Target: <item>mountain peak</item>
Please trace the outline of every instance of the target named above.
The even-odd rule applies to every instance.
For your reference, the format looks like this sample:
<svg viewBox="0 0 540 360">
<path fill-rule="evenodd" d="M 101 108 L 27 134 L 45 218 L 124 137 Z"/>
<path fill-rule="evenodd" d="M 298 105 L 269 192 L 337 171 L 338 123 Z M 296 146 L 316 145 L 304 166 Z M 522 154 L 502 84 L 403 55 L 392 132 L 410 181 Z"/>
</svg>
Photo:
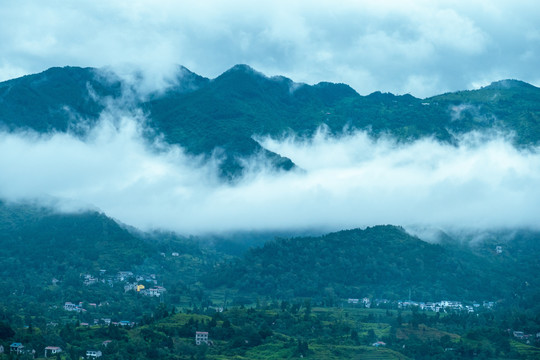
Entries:
<svg viewBox="0 0 540 360">
<path fill-rule="evenodd" d="M 250 66 L 246 64 L 238 64 L 236 65 L 235 65 L 226 72 L 235 72 L 254 73 L 260 73 L 258 72 Z"/>
<path fill-rule="evenodd" d="M 243 64 L 237 64 L 219 76 L 217 79 L 223 78 L 227 78 L 231 76 L 244 76 L 256 78 L 267 78 L 267 76 L 251 67 L 249 65 Z"/>
<path fill-rule="evenodd" d="M 528 83 L 519 80 L 513 79 L 506 79 L 494 82 L 493 82 L 489 85 L 483 88 L 486 89 L 513 89 L 524 88 L 531 89 L 536 88 L 536 87 Z"/>
</svg>

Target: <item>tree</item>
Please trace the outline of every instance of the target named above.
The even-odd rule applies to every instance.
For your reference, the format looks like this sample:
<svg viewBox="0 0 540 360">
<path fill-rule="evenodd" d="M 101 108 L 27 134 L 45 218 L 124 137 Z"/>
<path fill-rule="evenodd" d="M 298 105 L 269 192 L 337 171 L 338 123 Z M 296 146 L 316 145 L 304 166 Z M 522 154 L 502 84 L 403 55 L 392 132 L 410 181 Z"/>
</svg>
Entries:
<svg viewBox="0 0 540 360">
<path fill-rule="evenodd" d="M 358 332 L 354 329 L 352 329 L 351 332 L 351 340 L 352 340 L 356 343 L 357 343 L 359 339 L 358 334 Z"/>
<path fill-rule="evenodd" d="M 299 339 L 298 342 L 296 351 L 296 355 L 298 356 L 302 356 L 303 357 L 308 355 L 309 349 L 307 341 L 304 341 Z"/>
<path fill-rule="evenodd" d="M 12 338 L 15 334 L 14 330 L 7 324 L 2 322 L 0 322 L 0 339 L 2 340 L 6 340 Z"/>
</svg>

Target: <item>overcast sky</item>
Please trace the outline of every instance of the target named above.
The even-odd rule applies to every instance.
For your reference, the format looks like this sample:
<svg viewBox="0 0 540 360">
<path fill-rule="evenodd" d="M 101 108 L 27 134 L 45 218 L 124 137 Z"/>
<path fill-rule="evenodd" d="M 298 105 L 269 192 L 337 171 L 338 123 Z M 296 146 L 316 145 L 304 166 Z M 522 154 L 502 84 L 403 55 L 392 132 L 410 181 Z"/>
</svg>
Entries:
<svg viewBox="0 0 540 360">
<path fill-rule="evenodd" d="M 0 81 L 64 65 L 123 68 L 127 65 L 140 67 L 156 78 L 165 77 L 175 64 L 180 64 L 201 75 L 212 78 L 238 63 L 248 64 L 267 75 L 285 75 L 298 82 L 315 83 L 322 81 L 345 82 L 364 95 L 378 90 L 424 97 L 448 91 L 476 88 L 504 78 L 515 78 L 540 86 L 540 26 L 540 6 L 536 0 L 394 1 L 252 0 L 181 1 L 149 0 L 96 0 L 60 1 L 19 0 L 0 2 Z"/>
</svg>

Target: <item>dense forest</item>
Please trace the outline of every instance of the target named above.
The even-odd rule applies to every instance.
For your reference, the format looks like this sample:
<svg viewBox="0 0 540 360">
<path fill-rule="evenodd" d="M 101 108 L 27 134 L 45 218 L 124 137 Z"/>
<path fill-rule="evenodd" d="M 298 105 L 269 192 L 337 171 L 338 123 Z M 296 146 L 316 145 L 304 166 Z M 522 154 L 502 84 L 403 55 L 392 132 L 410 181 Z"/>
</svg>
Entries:
<svg viewBox="0 0 540 360">
<path fill-rule="evenodd" d="M 459 298 L 474 299 L 501 298 L 508 294 L 510 288 L 515 293 L 517 284 L 529 283 L 537 289 L 539 285 L 533 274 L 540 270 L 537 260 L 523 256 L 534 247 L 534 254 L 538 252 L 537 241 L 532 239 L 526 243 L 500 254 L 495 254 L 495 244 L 485 244 L 493 248 L 472 249 L 449 242 L 445 245 L 428 243 L 410 235 L 401 228 L 390 226 L 379 226 L 361 230 L 349 230 L 318 237 L 283 239 L 268 242 L 261 247 L 252 249 L 243 257 L 228 263 L 218 264 L 206 284 L 210 286 L 225 285 L 247 291 L 254 289 L 265 295 L 273 294 L 284 299 L 298 296 L 343 298 L 367 295 L 375 297 L 405 298 L 410 289 L 416 298 L 422 300 L 438 298 Z"/>
<path fill-rule="evenodd" d="M 47 346 L 62 347 L 61 359 L 77 359 L 93 349 L 112 359 L 168 358 L 251 359 L 308 357 L 318 359 L 347 358 L 428 359 L 477 358 L 535 358 L 538 353 L 536 333 L 540 333 L 538 270 L 538 234 L 528 231 L 515 232 L 512 239 L 505 233 L 491 233 L 482 244 L 459 244 L 447 236 L 438 244 L 427 243 L 394 226 L 382 226 L 338 232 L 316 237 L 278 238 L 238 254 L 238 246 L 216 245 L 216 239 L 184 238 L 171 233 L 145 233 L 118 223 L 99 212 L 64 214 L 33 204 L 16 204 L 1 202 L 0 221 L 3 255 L 1 259 L 0 342 L 6 351 L 12 343 L 20 343 L 41 357 Z M 209 333 L 210 344 L 195 345 L 194 338 L 196 331 Z M 150 289 L 164 289 L 157 295 L 144 291 Z M 429 304 L 441 304 L 437 311 Z M 452 300 L 445 308 L 442 300 Z"/>
<path fill-rule="evenodd" d="M 536 145 L 540 140 L 540 89 L 521 81 L 503 80 L 478 90 L 445 94 L 421 100 L 410 95 L 397 96 L 392 94 L 376 92 L 362 97 L 346 84 L 321 83 L 314 85 L 301 84 L 284 77 L 267 77 L 246 65 L 237 65 L 215 79 L 204 78 L 182 67 L 178 67 L 177 80 L 166 90 L 141 97 L 137 95 L 136 86 L 104 69 L 67 67 L 50 69 L 42 73 L 11 80 L 0 83 L 0 122 L 10 130 L 31 129 L 41 132 L 58 131 L 83 135 L 89 126 L 97 122 L 102 111 L 115 101 L 126 110 L 141 109 L 147 118 L 149 139 L 162 134 L 167 142 L 182 145 L 190 153 L 209 156 L 219 149 L 223 159 L 221 166 L 223 176 L 230 178 L 239 177 L 244 166 L 241 159 L 256 154 L 263 154 L 276 167 L 287 170 L 295 166 L 291 161 L 263 148 L 253 137 L 268 135 L 278 137 L 292 133 L 298 136 L 309 136 L 323 126 L 335 135 L 356 129 L 368 131 L 374 137 L 389 134 L 401 141 L 409 141 L 424 137 L 432 137 L 452 144 L 460 134 L 476 130 L 497 130 L 514 133 L 516 144 L 522 146 Z"/>
</svg>

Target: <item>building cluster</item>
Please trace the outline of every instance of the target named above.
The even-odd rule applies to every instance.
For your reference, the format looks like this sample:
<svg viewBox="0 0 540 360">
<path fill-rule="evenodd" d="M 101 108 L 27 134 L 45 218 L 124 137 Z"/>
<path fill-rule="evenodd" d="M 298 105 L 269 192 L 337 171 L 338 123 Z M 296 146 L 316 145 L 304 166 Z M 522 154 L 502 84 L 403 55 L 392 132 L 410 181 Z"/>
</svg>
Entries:
<svg viewBox="0 0 540 360">
<path fill-rule="evenodd" d="M 367 308 L 384 306 L 385 307 L 396 307 L 399 309 L 404 309 L 416 307 L 421 310 L 437 312 L 444 312 L 455 311 L 472 313 L 480 309 L 489 310 L 493 309 L 496 303 L 492 301 L 484 301 L 482 304 L 474 302 L 465 304 L 463 301 L 454 301 L 444 300 L 437 302 L 423 302 L 408 300 L 391 301 L 387 299 L 375 299 L 373 300 L 367 297 L 363 298 L 347 298 L 347 304 L 361 306 Z"/>
<path fill-rule="evenodd" d="M 514 338 L 523 342 L 527 344 L 531 344 L 531 343 L 535 342 L 540 345 L 540 332 L 539 332 L 535 334 L 527 334 L 523 331 L 513 331 L 510 329 L 508 329 L 508 332 L 511 333 Z"/>
<path fill-rule="evenodd" d="M 133 283 L 129 283 L 124 286 L 124 290 L 125 292 L 130 291 L 135 291 L 142 295 L 147 296 L 154 297 L 158 297 L 162 296 L 166 291 L 166 288 L 157 285 L 147 289 L 143 284 L 139 284 L 137 282 Z"/>
<path fill-rule="evenodd" d="M 154 274 L 135 274 L 131 271 L 120 271 L 113 275 L 107 275 L 107 270 L 100 270 L 99 275 L 90 274 L 88 273 L 79 275 L 83 278 L 83 284 L 87 286 L 98 283 L 103 283 L 112 286 L 116 283 L 127 283 L 131 281 L 144 282 L 153 284 L 157 284 L 156 275 Z"/>
<path fill-rule="evenodd" d="M 22 343 L 18 342 L 13 342 L 10 346 L 9 350 L 11 355 L 19 356 L 23 355 L 28 356 L 35 358 L 37 352 L 33 349 L 27 349 Z M 44 349 L 44 353 L 43 357 L 47 358 L 51 356 L 59 354 L 63 351 L 61 347 L 55 346 L 46 346 Z M 102 357 L 102 351 L 98 350 L 86 350 L 86 359 L 94 359 Z M 106 340 L 101 344 L 105 347 L 112 341 L 110 340 Z M 4 353 L 4 349 L 2 345 L 0 345 L 0 354 Z"/>
<path fill-rule="evenodd" d="M 157 285 L 158 282 L 155 274 L 135 274 L 130 271 L 120 271 L 113 276 L 106 275 L 106 270 L 100 270 L 100 274 L 97 276 L 90 274 L 80 274 L 83 279 L 83 284 L 87 286 L 101 282 L 112 286 L 116 283 L 123 283 L 125 292 L 131 291 L 135 291 L 145 296 L 158 297 L 162 296 L 166 289 L 162 286 Z M 155 286 L 147 288 L 148 284 L 151 284 Z M 71 311 L 76 311 L 75 309 Z"/>
<path fill-rule="evenodd" d="M 82 301 L 77 304 L 70 302 L 65 302 L 63 309 L 67 311 L 83 312 L 87 311 L 88 310 L 83 309 L 82 305 L 83 305 Z"/>
<path fill-rule="evenodd" d="M 437 302 L 420 302 L 410 300 L 406 301 L 398 301 L 398 308 L 406 308 L 417 307 L 421 310 L 439 312 L 449 312 L 449 311 L 473 313 L 481 309 L 493 309 L 495 303 L 486 301 L 481 304 L 476 302 L 465 304 L 461 301 L 454 301 L 444 300 Z"/>
</svg>

